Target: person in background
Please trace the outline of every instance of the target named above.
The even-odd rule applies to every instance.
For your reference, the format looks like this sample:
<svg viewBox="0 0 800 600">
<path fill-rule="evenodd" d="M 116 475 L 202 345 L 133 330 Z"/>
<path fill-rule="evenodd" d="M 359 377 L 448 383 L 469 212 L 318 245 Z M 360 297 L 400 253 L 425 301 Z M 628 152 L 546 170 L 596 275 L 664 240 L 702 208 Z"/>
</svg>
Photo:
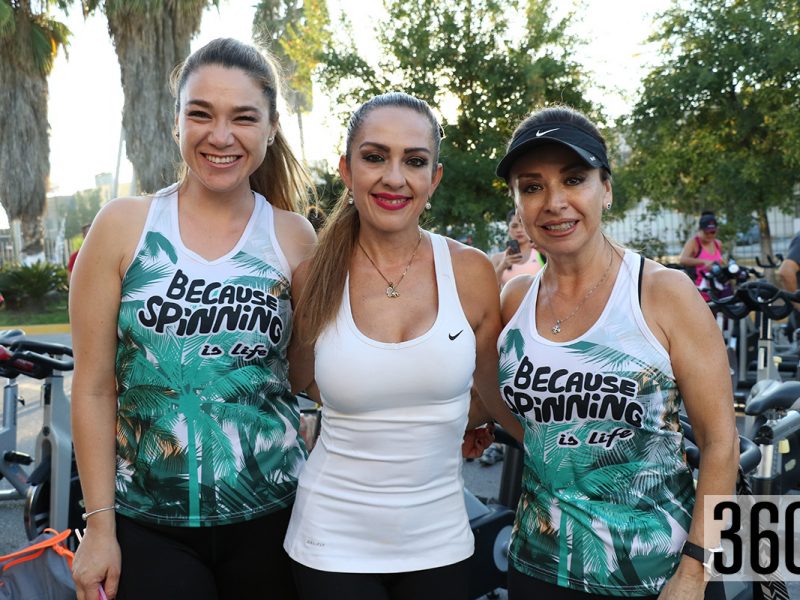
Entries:
<svg viewBox="0 0 800 600">
<path fill-rule="evenodd" d="M 492 255 L 491 260 L 494 267 L 500 289 L 513 277 L 524 274 L 534 275 L 542 269 L 545 263 L 544 259 L 531 242 L 517 214 L 516 209 L 513 209 L 507 213 L 508 245 L 504 251 Z M 484 465 L 490 466 L 503 460 L 505 455 L 505 448 L 503 444 L 493 443 L 480 457 L 479 462 Z M 520 252 L 511 247 L 515 241 Z"/>
<path fill-rule="evenodd" d="M 293 281 L 297 320 L 290 351 L 293 390 L 308 390 L 322 401 L 321 435 L 300 478 L 297 499 L 285 541 L 302 600 L 345 599 L 467 600 L 469 575 L 466 561 L 473 554 L 474 542 L 464 502 L 461 457 L 473 381 L 490 413 L 520 439 L 522 428 L 504 406 L 497 390 L 497 335 L 500 326 L 499 301 L 492 264 L 482 252 L 420 228 L 420 216 L 430 208 L 444 169 L 438 160 L 442 131 L 429 105 L 413 96 L 394 91 L 374 97 L 358 108 L 351 117 L 339 170 L 347 190 L 329 217 L 313 257 L 301 265 Z"/>
<path fill-rule="evenodd" d="M 690 277 L 692 277 L 696 287 L 701 289 L 701 294 L 706 301 L 710 300 L 708 293 L 702 289 L 705 285 L 704 275 L 708 272 L 714 263 L 723 265 L 722 245 L 716 236 L 717 232 L 717 221 L 713 212 L 704 211 L 699 220 L 699 228 L 695 235 L 686 242 L 681 253 L 679 261 L 681 265 L 693 271 L 689 271 Z"/>
<path fill-rule="evenodd" d="M 80 249 L 79 247 L 78 249 L 71 253 L 68 261 L 67 268 L 67 280 L 70 284 L 73 269 Z M 82 239 L 85 240 L 91 226 L 91 223 L 86 223 L 81 228 Z"/>
<path fill-rule="evenodd" d="M 732 494 L 739 458 L 728 365 L 722 336 L 711 313 L 687 278 L 610 241 L 602 231 L 603 215 L 614 203 L 606 143 L 595 125 L 584 114 L 566 107 L 547 107 L 533 113 L 517 127 L 496 172 L 508 185 L 527 234 L 548 259 L 546 267 L 534 276 L 519 276 L 508 282 L 501 293 L 503 328 L 498 340 L 501 395 L 525 424 L 525 457 L 521 496 L 511 540 L 509 559 L 509 599 L 596 600 L 609 597 L 631 597 L 666 600 L 701 600 L 705 585 L 703 564 L 710 550 L 702 548 L 705 496 Z M 691 470 L 686 462 L 679 412 L 683 404 L 692 425 L 701 456 L 696 491 Z"/>
<path fill-rule="evenodd" d="M 791 241 L 786 255 L 778 269 L 777 274 L 779 285 L 784 289 L 793 293 L 800 289 L 800 283 L 799 279 L 800 271 L 800 232 Z M 789 318 L 788 322 L 790 334 L 790 339 L 795 339 L 794 333 L 800 326 L 800 304 L 795 304 L 794 309 Z"/>
<path fill-rule="evenodd" d="M 543 268 L 545 261 L 541 254 L 533 246 L 516 213 L 516 208 L 507 213 L 508 245 L 504 251 L 492 255 L 491 260 L 494 267 L 500 289 L 514 276 L 522 274 L 535 275 Z M 515 252 L 511 245 L 512 241 L 516 241 L 520 252 Z"/>
<path fill-rule="evenodd" d="M 86 533 L 75 556 L 73 572 L 79 600 L 97 600 L 101 584 L 110 598 L 141 600 L 275 598 L 296 598 L 288 560 L 282 544 L 306 451 L 299 434 L 299 409 L 288 380 L 287 348 L 292 327 L 291 274 L 311 252 L 317 238 L 300 210 L 312 185 L 281 133 L 277 109 L 278 85 L 276 65 L 255 48 L 232 39 L 216 39 L 196 51 L 174 72 L 175 135 L 185 167 L 180 181 L 150 196 L 115 199 L 100 210 L 76 264 L 70 300 L 75 369 L 72 390 L 73 436 L 85 506 Z"/>
</svg>

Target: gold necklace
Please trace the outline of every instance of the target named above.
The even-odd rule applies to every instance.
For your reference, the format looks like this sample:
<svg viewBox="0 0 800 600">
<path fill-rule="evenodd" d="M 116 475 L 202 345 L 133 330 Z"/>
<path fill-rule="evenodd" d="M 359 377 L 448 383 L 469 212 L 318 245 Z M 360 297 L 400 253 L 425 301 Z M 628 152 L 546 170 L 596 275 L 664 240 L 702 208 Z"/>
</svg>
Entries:
<svg viewBox="0 0 800 600">
<path fill-rule="evenodd" d="M 413 261 L 421 242 L 422 235 L 422 231 L 419 229 L 419 238 L 410 259 L 402 273 L 396 285 L 386 277 L 364 248 L 359 239 L 357 240 L 358 246 L 375 269 L 387 284 L 386 295 L 389 298 L 398 298 L 399 296 L 398 287 L 406 275 Z"/>
<path fill-rule="evenodd" d="M 610 260 L 600 280 L 591 287 L 580 302 L 570 314 L 563 319 L 556 318 L 555 323 L 551 330 L 554 335 L 561 333 L 561 325 L 570 320 L 583 306 L 600 285 L 606 280 L 610 272 L 611 267 L 613 263 L 614 253 L 613 248 L 612 250 Z M 552 306 L 552 302 L 549 302 L 550 313 L 555 316 Z"/>
</svg>

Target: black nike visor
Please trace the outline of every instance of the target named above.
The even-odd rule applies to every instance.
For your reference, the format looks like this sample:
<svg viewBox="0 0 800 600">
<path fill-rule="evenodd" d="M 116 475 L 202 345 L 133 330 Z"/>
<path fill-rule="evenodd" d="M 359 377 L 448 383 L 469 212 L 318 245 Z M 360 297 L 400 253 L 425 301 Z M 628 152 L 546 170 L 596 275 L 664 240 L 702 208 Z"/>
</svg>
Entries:
<svg viewBox="0 0 800 600">
<path fill-rule="evenodd" d="M 603 168 L 611 173 L 606 151 L 602 142 L 593 135 L 580 128 L 568 123 L 560 122 L 541 123 L 538 127 L 529 129 L 511 141 L 506 154 L 497 165 L 496 172 L 497 176 L 508 182 L 513 163 L 520 157 L 538 146 L 549 143 L 557 143 L 572 149 L 591 168 Z"/>
</svg>

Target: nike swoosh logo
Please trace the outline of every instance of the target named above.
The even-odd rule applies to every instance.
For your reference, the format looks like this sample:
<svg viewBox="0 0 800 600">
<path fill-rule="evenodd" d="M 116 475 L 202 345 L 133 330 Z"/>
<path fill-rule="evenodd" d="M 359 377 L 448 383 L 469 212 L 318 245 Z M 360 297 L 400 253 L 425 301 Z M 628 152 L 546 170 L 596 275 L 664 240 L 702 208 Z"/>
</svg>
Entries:
<svg viewBox="0 0 800 600">
<path fill-rule="evenodd" d="M 448 334 L 449 339 L 452 341 L 456 339 L 462 332 L 463 334 L 463 330 L 460 331 L 454 335 L 452 334 Z"/>
<path fill-rule="evenodd" d="M 536 137 L 540 137 L 554 131 L 556 131 L 561 128 L 556 128 L 548 130 L 542 132 L 538 130 L 537 131 L 535 135 Z"/>
</svg>

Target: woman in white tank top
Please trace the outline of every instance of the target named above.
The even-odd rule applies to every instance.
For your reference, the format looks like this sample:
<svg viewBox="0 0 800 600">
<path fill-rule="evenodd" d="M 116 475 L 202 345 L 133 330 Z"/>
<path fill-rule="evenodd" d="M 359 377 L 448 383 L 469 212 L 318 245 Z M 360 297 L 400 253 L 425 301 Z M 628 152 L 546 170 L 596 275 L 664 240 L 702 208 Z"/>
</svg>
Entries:
<svg viewBox="0 0 800 600">
<path fill-rule="evenodd" d="M 715 321 L 688 278 L 613 244 L 602 234 L 602 213 L 612 207 L 612 190 L 605 142 L 595 126 L 583 114 L 562 106 L 537 110 L 518 126 L 496 173 L 506 181 L 528 235 L 548 258 L 547 267 L 534 277 L 520 276 L 507 283 L 502 294 L 503 331 L 498 339 L 503 400 L 524 420 L 526 448 L 522 490 L 509 556 L 509 598 L 593 599 L 614 596 L 701 600 L 704 588 L 703 505 L 706 494 L 726 495 L 733 491 L 738 457 L 730 380 L 724 345 Z M 696 496 L 683 451 L 683 440 L 678 413 L 683 400 L 702 454 Z"/>
<path fill-rule="evenodd" d="M 484 292 L 494 284 L 493 266 L 481 252 L 421 229 L 418 222 L 442 176 L 438 159 L 441 130 L 428 104 L 406 94 L 390 93 L 371 99 L 353 114 L 339 168 L 348 192 L 335 207 L 323 230 L 318 251 L 296 274 L 292 286 L 297 310 L 290 360 L 292 382 L 295 389 L 317 391 L 323 406 L 321 435 L 300 478 L 296 503 L 284 546 L 293 560 L 300 595 L 305 599 L 327 598 L 356 599 L 410 598 L 466 599 L 468 575 L 464 564 L 473 551 L 473 540 L 464 504 L 460 469 L 462 438 L 467 425 L 472 381 L 495 416 L 520 436 L 521 426 L 504 407 L 497 391 L 496 337 L 500 327 L 498 297 Z"/>
</svg>

